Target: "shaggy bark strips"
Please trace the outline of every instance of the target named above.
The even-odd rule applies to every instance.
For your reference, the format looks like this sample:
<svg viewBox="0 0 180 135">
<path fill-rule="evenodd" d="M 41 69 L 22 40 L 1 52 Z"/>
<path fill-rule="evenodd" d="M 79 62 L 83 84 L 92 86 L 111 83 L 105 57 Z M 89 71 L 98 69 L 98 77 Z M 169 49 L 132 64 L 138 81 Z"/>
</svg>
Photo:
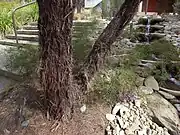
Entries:
<svg viewBox="0 0 180 135">
<path fill-rule="evenodd" d="M 39 38 L 41 52 L 40 59 L 41 63 L 40 64 L 40 82 L 45 94 L 46 107 L 51 116 L 55 119 L 60 119 L 63 117 L 70 116 L 72 108 L 73 97 L 72 80 L 72 48 L 71 44 L 72 32 L 71 34 L 73 21 L 74 3 L 70 0 L 38 0 L 39 10 L 39 16 L 40 16 L 38 24 L 39 30 Z"/>
<path fill-rule="evenodd" d="M 99 37 L 94 44 L 94 45 L 91 51 L 88 56 L 88 57 L 80 71 L 78 78 L 79 80 L 80 78 L 80 83 L 84 84 L 85 87 L 87 84 L 98 70 L 103 65 L 105 58 L 105 57 L 108 53 L 109 52 L 112 45 L 120 35 L 123 31 L 125 27 L 133 18 L 137 10 L 138 6 L 141 1 L 142 0 L 125 0 L 120 9 L 111 21 L 108 26 L 107 26 Z"/>
</svg>

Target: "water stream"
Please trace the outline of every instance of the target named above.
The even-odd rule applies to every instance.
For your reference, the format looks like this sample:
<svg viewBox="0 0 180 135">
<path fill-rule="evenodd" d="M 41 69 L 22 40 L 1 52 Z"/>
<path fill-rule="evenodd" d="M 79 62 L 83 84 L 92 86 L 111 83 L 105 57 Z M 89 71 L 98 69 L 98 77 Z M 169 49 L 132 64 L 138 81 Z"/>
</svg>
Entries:
<svg viewBox="0 0 180 135">
<path fill-rule="evenodd" d="M 150 41 L 150 27 L 151 29 L 150 21 L 151 21 L 149 17 L 147 17 L 147 21 L 146 30 L 145 36 L 147 40 L 148 45 Z"/>
</svg>

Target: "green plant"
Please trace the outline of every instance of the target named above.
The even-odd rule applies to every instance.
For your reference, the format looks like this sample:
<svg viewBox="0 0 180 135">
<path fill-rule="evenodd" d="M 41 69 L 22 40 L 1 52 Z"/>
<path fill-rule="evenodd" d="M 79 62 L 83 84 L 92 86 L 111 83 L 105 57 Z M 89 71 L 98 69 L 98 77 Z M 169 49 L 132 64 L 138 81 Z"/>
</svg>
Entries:
<svg viewBox="0 0 180 135">
<path fill-rule="evenodd" d="M 13 28 L 12 23 L 12 9 L 13 9 L 18 6 L 19 6 L 19 3 L 17 2 L 0 2 L 0 34 L 2 35 L 6 35 L 4 34 L 12 32 Z M 15 15 L 16 21 L 17 26 L 18 28 L 25 24 L 30 23 L 28 22 L 33 22 L 38 20 L 38 8 L 37 4 L 33 4 L 33 5 L 28 6 L 21 9 L 17 11 Z"/>
<path fill-rule="evenodd" d="M 104 73 L 100 73 L 95 79 L 93 83 L 93 87 L 95 96 L 97 96 L 99 100 L 102 100 L 106 102 L 107 103 L 111 104 L 116 102 L 121 94 L 129 93 L 133 93 L 136 91 L 134 91 L 135 86 L 136 74 L 132 71 L 134 70 L 127 69 L 123 69 L 118 68 L 114 69 L 111 69 Z"/>
<path fill-rule="evenodd" d="M 16 2 L 6 2 L 2 1 L 4 2 L 0 2 L 0 34 L 4 34 L 3 35 L 8 31 L 11 31 L 12 25 L 11 11 L 17 4 L 18 6 L 18 2 L 14 1 Z"/>
<path fill-rule="evenodd" d="M 0 16 L 0 35 L 6 35 L 4 34 L 8 31 L 11 31 L 12 25 L 11 12 L 7 10 L 9 9 L 4 9 L 2 10 L 1 8 L 0 13 L 1 11 Z"/>
<path fill-rule="evenodd" d="M 33 5 L 28 6 L 17 11 L 16 15 L 14 16 L 16 16 L 16 20 L 18 27 L 22 26 L 22 25 L 30 23 L 28 22 L 33 22 L 38 20 L 38 8 L 37 4 L 33 4 Z"/>
<path fill-rule="evenodd" d="M 75 23 L 74 32 L 74 36 L 73 34 L 74 39 L 72 40 L 73 48 L 74 55 L 75 61 L 80 62 L 82 62 L 84 60 L 92 46 L 93 43 L 91 39 L 94 33 L 95 30 L 96 32 L 97 23 L 99 23 L 95 20 L 91 21 L 93 22 L 88 22 L 87 24 L 85 23 L 84 25 L 80 22 L 76 24 Z"/>
<path fill-rule="evenodd" d="M 168 61 L 173 61 L 180 60 L 179 56 L 180 54 L 177 47 L 175 46 L 170 42 L 166 40 L 162 40 L 164 39 L 155 41 L 151 44 L 150 43 L 151 54 L 155 54 L 158 58 L 163 59 L 165 61 L 170 62 Z"/>
<path fill-rule="evenodd" d="M 12 47 L 8 49 L 6 49 L 6 56 L 7 60 L 6 67 L 9 71 L 17 72 L 19 74 L 25 77 L 28 77 L 34 74 L 36 70 L 37 66 L 38 58 L 39 54 L 38 49 L 36 46 L 27 46 L 25 47 L 18 48 L 16 47 Z"/>
</svg>

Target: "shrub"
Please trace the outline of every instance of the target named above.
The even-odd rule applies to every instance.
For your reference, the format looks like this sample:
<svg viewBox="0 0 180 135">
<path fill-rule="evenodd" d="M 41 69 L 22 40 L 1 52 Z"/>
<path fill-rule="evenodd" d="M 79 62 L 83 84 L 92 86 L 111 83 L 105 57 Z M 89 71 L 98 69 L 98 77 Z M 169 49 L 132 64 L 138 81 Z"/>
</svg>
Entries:
<svg viewBox="0 0 180 135">
<path fill-rule="evenodd" d="M 118 99 L 119 99 L 120 95 L 127 93 L 134 93 L 135 91 L 135 85 L 136 75 L 132 70 L 128 69 L 123 69 L 115 68 L 117 69 L 112 69 L 104 73 L 100 73 L 95 79 L 93 82 L 94 95 L 98 97 L 98 100 L 100 100 L 104 101 L 109 104 L 115 103 Z"/>
<path fill-rule="evenodd" d="M 137 45 L 131 52 L 128 58 L 128 61 L 124 61 L 127 62 L 124 64 L 130 66 L 132 63 L 139 62 L 139 60 L 143 59 L 147 59 L 151 60 L 152 59 L 152 55 L 154 55 L 158 58 L 165 62 L 165 63 L 169 63 L 171 61 L 176 61 L 180 60 L 179 56 L 180 54 L 177 47 L 175 46 L 170 42 L 163 39 L 155 41 L 148 45 Z"/>
</svg>

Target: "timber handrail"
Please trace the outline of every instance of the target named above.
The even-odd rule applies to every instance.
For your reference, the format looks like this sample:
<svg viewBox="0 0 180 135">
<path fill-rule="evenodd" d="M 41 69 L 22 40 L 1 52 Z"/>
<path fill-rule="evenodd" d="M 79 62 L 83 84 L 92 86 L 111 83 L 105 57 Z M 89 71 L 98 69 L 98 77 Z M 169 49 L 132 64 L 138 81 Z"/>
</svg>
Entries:
<svg viewBox="0 0 180 135">
<path fill-rule="evenodd" d="M 17 6 L 14 10 L 13 8 L 12 15 L 13 27 L 16 40 L 17 45 L 18 43 L 17 30 L 15 19 L 15 12 L 20 9 L 33 4 L 36 3 L 36 0 L 34 0 L 30 2 L 22 5 L 18 7 Z"/>
</svg>

